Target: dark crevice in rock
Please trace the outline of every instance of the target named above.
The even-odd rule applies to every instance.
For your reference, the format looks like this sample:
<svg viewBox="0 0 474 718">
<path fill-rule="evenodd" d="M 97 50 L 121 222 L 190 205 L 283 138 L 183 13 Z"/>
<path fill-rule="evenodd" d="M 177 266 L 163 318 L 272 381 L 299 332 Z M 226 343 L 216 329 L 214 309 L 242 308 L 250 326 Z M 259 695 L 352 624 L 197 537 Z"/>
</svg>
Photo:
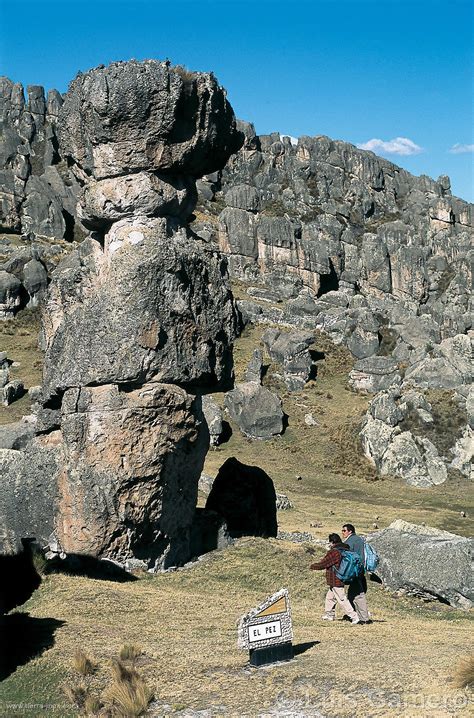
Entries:
<svg viewBox="0 0 474 718">
<path fill-rule="evenodd" d="M 333 263 L 331 259 L 329 259 L 330 269 L 330 273 L 321 275 L 320 283 L 320 287 L 317 296 L 318 298 L 329 292 L 334 291 L 338 291 L 339 287 L 339 280 L 334 267 Z"/>
</svg>

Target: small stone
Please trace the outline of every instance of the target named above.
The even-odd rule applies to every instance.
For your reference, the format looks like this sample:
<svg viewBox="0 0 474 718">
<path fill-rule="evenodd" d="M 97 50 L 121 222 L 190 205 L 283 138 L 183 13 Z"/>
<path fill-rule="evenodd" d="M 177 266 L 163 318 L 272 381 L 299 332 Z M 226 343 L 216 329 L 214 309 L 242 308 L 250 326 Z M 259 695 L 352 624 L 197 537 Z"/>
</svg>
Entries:
<svg viewBox="0 0 474 718">
<path fill-rule="evenodd" d="M 296 475 L 296 480 L 298 481 L 300 481 L 304 478 L 302 476 L 298 475 Z"/>
<path fill-rule="evenodd" d="M 320 528 L 324 525 L 322 523 L 315 521 L 311 522 L 310 522 L 309 526 L 312 528 Z"/>
<path fill-rule="evenodd" d="M 379 527 L 377 523 L 375 521 L 372 525 L 374 529 L 378 529 Z"/>
<path fill-rule="evenodd" d="M 309 414 L 305 414 L 304 420 L 306 425 L 309 426 L 314 426 L 318 425 L 318 423 L 311 413 L 307 413 Z"/>
<path fill-rule="evenodd" d="M 465 511 L 461 511 L 460 514 L 461 517 L 464 518 L 468 515 L 466 513 Z"/>
</svg>

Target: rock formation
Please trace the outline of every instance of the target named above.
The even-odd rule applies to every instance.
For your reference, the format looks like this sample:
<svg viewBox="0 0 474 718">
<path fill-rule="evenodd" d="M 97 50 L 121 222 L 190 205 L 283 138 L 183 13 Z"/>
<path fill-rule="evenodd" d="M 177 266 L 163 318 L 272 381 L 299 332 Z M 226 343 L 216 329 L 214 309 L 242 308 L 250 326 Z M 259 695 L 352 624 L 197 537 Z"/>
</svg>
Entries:
<svg viewBox="0 0 474 718">
<path fill-rule="evenodd" d="M 474 540 L 429 527 L 419 526 L 398 519 L 388 527 L 371 537 L 370 542 L 381 558 L 376 572 L 388 587 L 396 590 L 401 589 L 415 594 L 432 596 L 443 600 L 458 608 L 469 609 L 474 605 L 474 596 L 472 576 L 472 554 L 474 546 Z"/>
<path fill-rule="evenodd" d="M 219 169 L 241 142 L 229 103 L 212 75 L 186 74 L 166 63 L 133 61 L 97 68 L 75 78 L 59 112 L 61 150 L 80 186 L 79 208 L 85 224 L 96 231 L 54 269 L 43 314 L 44 381 L 36 412 L 36 437 L 22 450 L 3 450 L 0 520 L 5 527 L 2 548 L 13 552 L 21 537 L 32 535 L 55 550 L 113 558 L 122 562 L 140 559 L 147 568 L 174 565 L 189 558 L 189 535 L 195 507 L 198 482 L 210 438 L 202 412 L 201 392 L 226 386 L 232 378 L 232 342 L 237 330 L 237 317 L 226 278 L 226 265 L 218 251 L 187 229 L 185 222 L 196 201 L 195 177 Z M 34 496 L 40 475 L 44 507 Z"/>
</svg>

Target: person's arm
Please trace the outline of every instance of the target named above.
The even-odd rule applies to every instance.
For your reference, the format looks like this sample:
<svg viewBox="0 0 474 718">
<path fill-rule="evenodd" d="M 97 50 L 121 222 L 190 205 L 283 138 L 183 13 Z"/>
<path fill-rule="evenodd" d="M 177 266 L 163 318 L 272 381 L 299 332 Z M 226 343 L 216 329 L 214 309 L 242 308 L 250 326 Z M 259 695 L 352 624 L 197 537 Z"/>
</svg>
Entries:
<svg viewBox="0 0 474 718">
<path fill-rule="evenodd" d="M 310 565 L 310 570 L 322 570 L 338 564 L 339 560 L 339 553 L 336 549 L 331 549 L 321 560 Z"/>
</svg>

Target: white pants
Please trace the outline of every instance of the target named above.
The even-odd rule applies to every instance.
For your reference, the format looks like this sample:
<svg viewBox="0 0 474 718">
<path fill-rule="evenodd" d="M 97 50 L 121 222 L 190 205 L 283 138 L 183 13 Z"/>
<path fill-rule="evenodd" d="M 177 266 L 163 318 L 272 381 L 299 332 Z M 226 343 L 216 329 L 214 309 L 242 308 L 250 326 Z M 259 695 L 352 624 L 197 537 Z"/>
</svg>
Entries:
<svg viewBox="0 0 474 718">
<path fill-rule="evenodd" d="M 345 614 L 349 616 L 353 620 L 359 617 L 346 596 L 344 587 L 334 587 L 328 589 L 325 601 L 325 610 L 326 614 L 334 616 L 336 604 L 339 604 Z"/>
</svg>

